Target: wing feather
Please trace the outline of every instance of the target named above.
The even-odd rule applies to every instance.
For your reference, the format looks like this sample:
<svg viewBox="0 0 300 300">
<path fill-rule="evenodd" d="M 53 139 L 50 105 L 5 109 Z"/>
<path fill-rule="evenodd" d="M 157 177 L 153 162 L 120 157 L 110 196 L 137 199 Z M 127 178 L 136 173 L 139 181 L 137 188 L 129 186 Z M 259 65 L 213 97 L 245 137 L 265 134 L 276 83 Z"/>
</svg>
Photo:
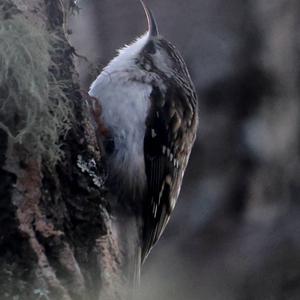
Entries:
<svg viewBox="0 0 300 300">
<path fill-rule="evenodd" d="M 144 141 L 144 148 L 145 166 L 148 188 L 144 209 L 143 251 L 142 256 L 144 260 L 147 255 L 162 233 L 168 221 L 176 200 L 181 183 L 181 173 L 184 172 L 185 166 L 180 159 L 189 154 L 191 145 L 186 144 L 183 127 L 187 125 L 178 120 L 184 111 L 189 108 L 182 92 L 176 85 L 170 85 L 164 95 L 158 88 L 154 88 L 151 94 L 151 107 L 146 122 L 146 129 Z"/>
</svg>

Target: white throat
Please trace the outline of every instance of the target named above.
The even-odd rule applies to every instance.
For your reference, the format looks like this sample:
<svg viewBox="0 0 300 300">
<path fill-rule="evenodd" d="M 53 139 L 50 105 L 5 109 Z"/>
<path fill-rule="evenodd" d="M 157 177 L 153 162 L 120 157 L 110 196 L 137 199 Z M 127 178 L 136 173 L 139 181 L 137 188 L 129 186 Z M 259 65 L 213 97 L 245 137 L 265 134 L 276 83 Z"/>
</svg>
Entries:
<svg viewBox="0 0 300 300">
<path fill-rule="evenodd" d="M 132 43 L 128 45 L 126 45 L 122 48 L 118 50 L 118 55 L 110 61 L 108 65 L 104 68 L 104 72 L 105 71 L 111 74 L 111 73 L 121 71 L 129 70 L 133 68 L 135 68 L 135 62 L 139 54 L 146 44 L 149 38 L 149 32 L 146 32 L 145 34 L 138 38 Z"/>
</svg>

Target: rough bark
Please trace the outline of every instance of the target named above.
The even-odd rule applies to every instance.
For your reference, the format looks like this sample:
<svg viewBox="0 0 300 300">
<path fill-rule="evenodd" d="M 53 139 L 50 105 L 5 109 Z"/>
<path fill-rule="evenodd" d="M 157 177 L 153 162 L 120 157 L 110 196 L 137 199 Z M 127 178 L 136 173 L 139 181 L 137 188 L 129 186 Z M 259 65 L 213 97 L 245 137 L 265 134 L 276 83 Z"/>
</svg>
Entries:
<svg viewBox="0 0 300 300">
<path fill-rule="evenodd" d="M 89 98 L 81 95 L 73 62 L 74 50 L 69 44 L 66 35 L 66 18 L 75 5 L 70 0 L 4 0 L 1 4 L 0 63 L 1 67 L 0 94 L 0 204 L 0 299 L 66 299 L 119 299 L 118 285 L 122 284 L 121 259 L 117 243 L 112 237 L 108 204 L 105 197 L 105 172 L 89 109 Z M 32 69 L 29 74 L 20 74 L 17 69 L 22 67 Z M 16 34 L 14 39 L 6 38 L 5 33 L 11 35 L 11 31 Z"/>
<path fill-rule="evenodd" d="M 188 64 L 199 95 L 199 133 L 185 178 L 181 195 L 166 231 L 143 268 L 142 287 L 139 299 L 186 299 L 225 300 L 300 299 L 300 250 L 299 193 L 300 189 L 299 138 L 300 105 L 299 76 L 299 24 L 300 2 L 296 0 L 275 0 L 239 1 L 205 0 L 201 1 L 185 0 L 147 1 L 156 16 L 161 33 L 179 48 Z M 84 17 L 81 13 L 81 24 L 89 20 L 87 31 L 95 34 L 82 34 L 82 26 L 77 49 L 91 57 L 93 53 L 101 53 L 100 59 L 94 60 L 92 65 L 102 65 L 114 55 L 114 50 L 144 30 L 145 26 L 142 11 L 134 1 L 125 2 L 116 0 L 101 3 L 101 11 L 106 19 L 106 29 L 110 34 L 110 40 L 105 39 L 106 35 L 99 33 L 100 24 L 90 11 L 98 12 L 91 0 L 86 4 L 92 6 Z M 101 47 L 97 45 L 91 50 L 89 46 L 96 42 L 101 43 Z M 127 25 L 135 22 L 137 26 L 131 29 Z"/>
</svg>

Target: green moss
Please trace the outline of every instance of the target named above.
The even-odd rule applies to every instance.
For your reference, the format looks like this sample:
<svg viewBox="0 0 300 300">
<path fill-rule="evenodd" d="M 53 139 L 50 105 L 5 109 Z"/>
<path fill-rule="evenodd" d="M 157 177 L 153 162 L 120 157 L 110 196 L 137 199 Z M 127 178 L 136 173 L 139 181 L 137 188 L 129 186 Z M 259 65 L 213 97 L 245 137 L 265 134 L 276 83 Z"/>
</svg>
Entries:
<svg viewBox="0 0 300 300">
<path fill-rule="evenodd" d="M 40 155 L 51 163 L 55 163 L 61 156 L 61 152 L 59 142 L 59 138 L 65 134 L 69 129 L 71 125 L 72 115 L 72 108 L 70 102 L 64 92 L 67 82 L 57 81 L 48 69 L 58 68 L 51 59 L 50 53 L 52 52 L 51 45 L 57 45 L 56 36 L 51 35 L 45 30 L 40 29 L 34 26 L 20 14 L 16 14 L 12 17 L 8 18 L 0 13 L 0 127 L 6 131 L 9 136 L 12 143 L 18 143 L 23 145 L 30 155 Z M 0 12 L 2 11 L 0 3 Z"/>
</svg>

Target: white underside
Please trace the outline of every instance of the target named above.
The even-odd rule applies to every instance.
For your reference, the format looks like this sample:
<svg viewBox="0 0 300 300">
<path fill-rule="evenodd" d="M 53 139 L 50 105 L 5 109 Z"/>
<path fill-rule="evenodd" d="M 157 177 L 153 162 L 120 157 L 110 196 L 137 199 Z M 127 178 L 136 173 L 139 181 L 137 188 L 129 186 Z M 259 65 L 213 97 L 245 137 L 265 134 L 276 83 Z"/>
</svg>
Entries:
<svg viewBox="0 0 300 300">
<path fill-rule="evenodd" d="M 143 144 L 145 132 L 145 122 L 149 105 L 149 96 L 152 88 L 146 84 L 142 84 L 138 82 L 133 82 L 129 85 L 122 77 L 113 75 L 108 84 L 98 85 L 90 90 L 90 95 L 98 98 L 101 104 L 103 113 L 102 115 L 104 123 L 109 129 L 114 138 L 115 150 L 112 159 L 114 173 L 118 174 L 125 171 L 128 182 L 131 186 L 135 186 L 137 178 L 145 180 Z"/>
<path fill-rule="evenodd" d="M 92 84 L 89 93 L 92 96 L 98 99 L 102 108 L 102 115 L 104 123 L 109 129 L 114 138 L 115 150 L 111 160 L 111 167 L 114 174 L 126 181 L 124 183 L 133 187 L 138 185 L 142 189 L 146 181 L 143 146 L 145 131 L 145 121 L 150 104 L 149 97 L 152 89 L 150 85 L 140 79 L 145 77 L 144 72 L 137 68 L 134 59 L 147 41 L 147 33 L 131 46 L 126 47 L 119 51 L 119 55 L 115 58 L 109 64 Z"/>
</svg>

